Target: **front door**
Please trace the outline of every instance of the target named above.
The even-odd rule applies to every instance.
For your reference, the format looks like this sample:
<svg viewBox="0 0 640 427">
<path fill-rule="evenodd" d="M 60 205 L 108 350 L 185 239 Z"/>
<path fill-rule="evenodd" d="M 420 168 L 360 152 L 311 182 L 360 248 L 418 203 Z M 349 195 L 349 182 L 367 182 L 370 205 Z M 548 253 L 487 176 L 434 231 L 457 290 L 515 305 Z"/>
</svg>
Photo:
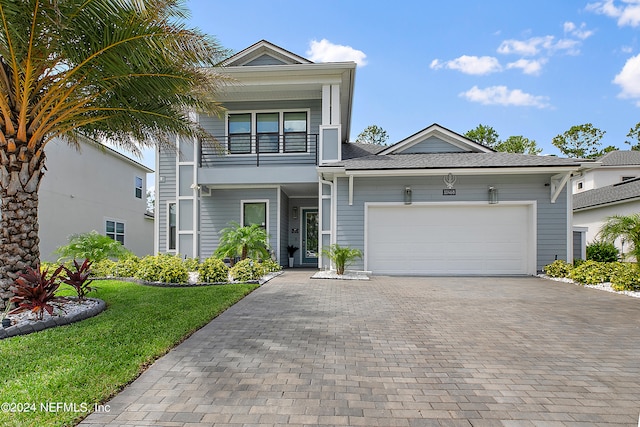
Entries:
<svg viewBox="0 0 640 427">
<path fill-rule="evenodd" d="M 302 209 L 302 264 L 311 264 L 318 265 L 318 250 L 319 246 L 318 241 L 318 209 Z"/>
</svg>

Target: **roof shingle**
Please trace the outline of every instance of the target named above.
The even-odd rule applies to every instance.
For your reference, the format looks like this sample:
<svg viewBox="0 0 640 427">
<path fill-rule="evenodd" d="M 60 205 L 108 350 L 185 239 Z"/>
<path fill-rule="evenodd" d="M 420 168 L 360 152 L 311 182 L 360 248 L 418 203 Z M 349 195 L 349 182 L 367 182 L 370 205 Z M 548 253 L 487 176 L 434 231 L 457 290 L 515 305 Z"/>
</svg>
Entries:
<svg viewBox="0 0 640 427">
<path fill-rule="evenodd" d="M 603 205 L 633 199 L 640 198 L 640 178 L 636 178 L 612 185 L 579 193 L 573 196 L 573 208 L 576 210 Z"/>
</svg>

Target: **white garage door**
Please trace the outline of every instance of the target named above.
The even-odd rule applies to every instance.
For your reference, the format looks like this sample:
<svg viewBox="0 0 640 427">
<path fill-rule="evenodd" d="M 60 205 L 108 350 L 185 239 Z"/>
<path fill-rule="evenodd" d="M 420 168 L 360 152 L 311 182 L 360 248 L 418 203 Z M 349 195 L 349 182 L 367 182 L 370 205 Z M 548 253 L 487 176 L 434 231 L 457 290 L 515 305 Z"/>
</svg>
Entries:
<svg viewBox="0 0 640 427">
<path fill-rule="evenodd" d="M 485 204 L 415 204 L 404 206 L 367 206 L 367 217 L 366 268 L 377 274 L 414 275 L 494 275 L 535 274 L 535 234 L 533 205 Z"/>
</svg>

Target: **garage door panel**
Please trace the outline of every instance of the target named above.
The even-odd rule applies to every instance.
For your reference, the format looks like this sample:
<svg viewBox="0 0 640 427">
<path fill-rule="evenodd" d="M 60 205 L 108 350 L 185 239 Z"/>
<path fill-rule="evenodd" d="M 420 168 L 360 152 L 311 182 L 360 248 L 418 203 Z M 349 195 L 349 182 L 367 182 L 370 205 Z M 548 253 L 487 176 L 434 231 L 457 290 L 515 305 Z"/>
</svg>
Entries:
<svg viewBox="0 0 640 427">
<path fill-rule="evenodd" d="M 372 206 L 368 207 L 367 242 L 366 252 L 368 268 L 376 273 L 389 274 L 528 274 L 529 259 L 534 248 L 531 235 L 533 217 L 530 205 L 412 205 L 408 206 Z"/>
</svg>

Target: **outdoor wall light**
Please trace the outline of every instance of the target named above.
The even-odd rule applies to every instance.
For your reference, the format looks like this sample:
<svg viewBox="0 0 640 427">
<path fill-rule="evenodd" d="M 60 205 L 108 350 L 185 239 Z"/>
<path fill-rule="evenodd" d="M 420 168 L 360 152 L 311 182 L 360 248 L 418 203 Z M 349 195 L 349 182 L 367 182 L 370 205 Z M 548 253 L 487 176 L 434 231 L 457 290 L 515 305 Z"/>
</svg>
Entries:
<svg viewBox="0 0 640 427">
<path fill-rule="evenodd" d="M 405 187 L 404 192 L 404 204 L 406 205 L 410 205 L 412 202 L 412 191 L 410 187 Z"/>
<path fill-rule="evenodd" d="M 488 200 L 489 204 L 497 204 L 498 202 L 498 189 L 492 186 L 488 188 Z"/>
<path fill-rule="evenodd" d="M 293 219 L 297 219 L 298 217 L 298 207 L 293 207 L 292 209 L 292 213 Z"/>
</svg>

